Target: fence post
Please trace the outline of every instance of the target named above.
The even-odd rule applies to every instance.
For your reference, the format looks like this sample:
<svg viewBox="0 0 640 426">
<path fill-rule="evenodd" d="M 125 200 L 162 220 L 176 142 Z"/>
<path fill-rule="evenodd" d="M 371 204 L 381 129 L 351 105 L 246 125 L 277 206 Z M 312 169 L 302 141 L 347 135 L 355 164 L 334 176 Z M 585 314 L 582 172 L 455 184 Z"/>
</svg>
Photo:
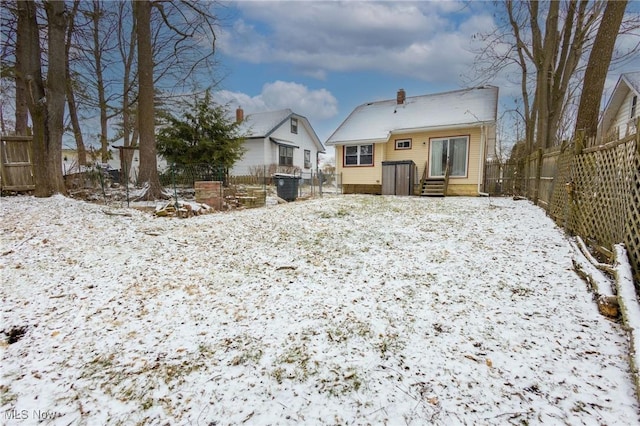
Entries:
<svg viewBox="0 0 640 426">
<path fill-rule="evenodd" d="M 124 183 L 126 187 L 127 208 L 130 208 L 130 198 L 128 182 L 129 183 L 128 173 L 127 160 L 126 155 L 124 155 L 124 150 L 120 150 L 122 161 L 123 159 L 124 174 Z"/>
<path fill-rule="evenodd" d="M 99 175 L 101 186 L 102 191 L 103 195 L 104 203 L 106 206 L 107 202 L 105 188 L 105 183 L 102 166 L 99 164 L 98 163 L 97 167 Z"/>
<path fill-rule="evenodd" d="M 585 140 L 585 131 L 582 129 L 577 132 L 575 140 L 575 154 L 577 155 L 581 154 L 584 148 L 585 148 L 584 144 Z"/>
<path fill-rule="evenodd" d="M 640 118 L 639 116 L 636 120 L 636 150 L 639 155 L 640 155 Z"/>
<path fill-rule="evenodd" d="M 542 159 L 543 150 L 540 148 L 532 155 L 535 155 L 536 163 L 534 179 L 534 188 L 532 200 L 535 205 L 538 205 L 540 186 L 541 181 Z"/>
<path fill-rule="evenodd" d="M 263 164 L 263 183 L 264 201 L 264 205 L 266 208 L 267 204 L 266 205 L 267 198 L 267 189 L 266 170 L 266 165 Z"/>
<path fill-rule="evenodd" d="M 170 172 L 172 177 L 172 184 L 174 192 L 175 204 L 176 212 L 179 208 L 178 198 L 177 191 L 176 181 L 175 172 L 175 163 L 172 163 L 170 168 Z"/>
</svg>

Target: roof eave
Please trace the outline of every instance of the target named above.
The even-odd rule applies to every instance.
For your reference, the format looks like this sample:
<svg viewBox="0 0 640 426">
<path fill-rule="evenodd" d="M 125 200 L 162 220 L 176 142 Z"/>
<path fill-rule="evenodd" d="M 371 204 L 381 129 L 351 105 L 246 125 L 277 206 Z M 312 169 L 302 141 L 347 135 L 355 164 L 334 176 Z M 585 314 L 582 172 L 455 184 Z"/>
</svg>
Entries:
<svg viewBox="0 0 640 426">
<path fill-rule="evenodd" d="M 480 121 L 450 125 L 444 125 L 428 126 L 413 128 L 394 129 L 388 133 L 387 138 L 372 138 L 338 141 L 327 141 L 326 144 L 330 146 L 353 144 L 380 143 L 387 143 L 392 135 L 398 135 L 422 132 L 448 130 L 454 130 L 468 128 L 478 127 L 497 124 L 493 119 L 488 121 Z"/>
<path fill-rule="evenodd" d="M 432 131 L 449 130 L 455 130 L 459 129 L 477 127 L 490 125 L 494 125 L 496 124 L 495 120 L 490 120 L 488 121 L 478 121 L 467 123 L 456 124 L 448 125 L 443 125 L 427 126 L 415 128 L 395 129 L 390 132 L 390 135 L 397 134 L 406 134 L 411 133 Z"/>
<path fill-rule="evenodd" d="M 326 144 L 328 146 L 352 145 L 359 144 L 383 143 L 385 143 L 388 141 L 388 137 L 385 139 L 378 138 L 366 139 L 344 140 L 345 141 L 327 141 Z"/>
<path fill-rule="evenodd" d="M 626 94 L 631 89 L 626 79 L 620 76 L 604 109 L 601 118 L 599 129 L 603 134 L 607 133 L 611 126 Z"/>
</svg>

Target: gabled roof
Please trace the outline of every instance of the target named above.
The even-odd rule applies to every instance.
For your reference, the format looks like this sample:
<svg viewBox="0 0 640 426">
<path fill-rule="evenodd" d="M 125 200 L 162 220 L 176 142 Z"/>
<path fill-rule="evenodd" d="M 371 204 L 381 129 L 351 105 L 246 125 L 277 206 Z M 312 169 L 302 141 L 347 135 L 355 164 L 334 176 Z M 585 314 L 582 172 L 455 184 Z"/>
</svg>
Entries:
<svg viewBox="0 0 640 426">
<path fill-rule="evenodd" d="M 281 109 L 283 110 L 269 111 L 250 114 L 241 122 L 240 131 L 248 137 L 267 137 L 272 133 L 282 124 L 293 115 L 292 109 Z"/>
<path fill-rule="evenodd" d="M 240 125 L 240 132 L 248 138 L 264 138 L 268 137 L 292 117 L 298 118 L 300 124 L 304 126 L 318 148 L 318 151 L 324 153 L 325 151 L 324 146 L 317 136 L 314 130 L 311 126 L 307 118 L 298 114 L 294 113 L 290 108 L 279 110 L 255 113 L 247 115 Z"/>
<path fill-rule="evenodd" d="M 605 135 L 613 123 L 620 108 L 629 91 L 634 91 L 636 95 L 640 95 L 640 71 L 621 74 L 610 98 L 603 112 L 601 130 Z"/>
<path fill-rule="evenodd" d="M 624 81 L 628 84 L 628 86 L 634 90 L 636 94 L 640 94 L 640 71 L 635 71 L 637 72 L 632 72 L 626 73 L 621 76 Z"/>
<path fill-rule="evenodd" d="M 357 107 L 327 140 L 326 145 L 337 145 L 353 142 L 386 142 L 392 133 L 403 133 L 433 129 L 466 126 L 472 126 L 495 122 L 497 118 L 498 88 L 494 86 L 481 87 L 413 97 L 407 97 L 403 104 L 397 104 L 397 99 L 367 103 Z"/>
</svg>

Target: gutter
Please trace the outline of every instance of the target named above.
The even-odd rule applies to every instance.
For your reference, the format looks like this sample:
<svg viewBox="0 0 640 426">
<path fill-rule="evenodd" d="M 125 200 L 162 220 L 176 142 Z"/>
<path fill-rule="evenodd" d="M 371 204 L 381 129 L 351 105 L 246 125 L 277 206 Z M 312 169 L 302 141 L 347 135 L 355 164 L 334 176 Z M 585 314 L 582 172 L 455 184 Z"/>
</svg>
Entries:
<svg viewBox="0 0 640 426">
<path fill-rule="evenodd" d="M 480 146 L 479 167 L 478 184 L 477 191 L 478 195 L 485 197 L 489 197 L 489 193 L 481 192 L 480 188 L 484 177 L 484 161 L 486 146 L 486 128 L 483 123 L 481 126 L 481 142 Z"/>
<path fill-rule="evenodd" d="M 478 127 L 478 123 L 480 123 L 481 130 L 485 123 L 493 123 L 490 121 L 485 121 L 481 122 L 477 122 L 451 125 L 441 125 L 421 127 L 396 129 L 387 132 L 384 137 L 380 137 L 354 140 L 346 140 L 334 141 L 328 140 L 326 143 L 327 146 L 336 146 L 356 144 L 377 143 L 387 143 L 393 135 L 400 135 L 433 131 L 448 130 L 465 129 L 474 127 Z"/>
<path fill-rule="evenodd" d="M 396 134 L 398 135 L 411 133 L 424 132 L 444 130 L 449 130 L 464 129 L 468 128 L 477 127 L 479 123 L 482 129 L 487 121 L 475 121 L 477 122 L 455 124 L 451 125 L 439 125 L 411 128 L 395 129 L 387 133 L 389 137 Z"/>
<path fill-rule="evenodd" d="M 387 139 L 373 138 L 375 139 L 361 139 L 357 140 L 339 141 L 333 142 L 328 140 L 326 143 L 327 146 L 341 146 L 348 145 L 365 144 L 369 144 L 384 143 L 388 142 L 389 138 L 388 136 Z"/>
</svg>

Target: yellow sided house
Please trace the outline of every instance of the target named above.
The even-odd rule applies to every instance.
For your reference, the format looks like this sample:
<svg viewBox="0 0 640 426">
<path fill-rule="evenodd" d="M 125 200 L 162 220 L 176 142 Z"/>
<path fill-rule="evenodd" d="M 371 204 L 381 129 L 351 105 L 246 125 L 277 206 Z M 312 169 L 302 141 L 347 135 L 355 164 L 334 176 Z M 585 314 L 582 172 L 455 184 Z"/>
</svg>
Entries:
<svg viewBox="0 0 640 426">
<path fill-rule="evenodd" d="M 327 140 L 326 145 L 336 147 L 336 171 L 342 175 L 343 193 L 362 193 L 392 195 L 475 195 L 483 193 L 483 173 L 486 159 L 493 156 L 495 151 L 498 88 L 493 86 L 479 87 L 428 95 L 408 97 L 403 89 L 398 90 L 396 99 L 367 103 L 359 106 L 353 111 Z"/>
</svg>

